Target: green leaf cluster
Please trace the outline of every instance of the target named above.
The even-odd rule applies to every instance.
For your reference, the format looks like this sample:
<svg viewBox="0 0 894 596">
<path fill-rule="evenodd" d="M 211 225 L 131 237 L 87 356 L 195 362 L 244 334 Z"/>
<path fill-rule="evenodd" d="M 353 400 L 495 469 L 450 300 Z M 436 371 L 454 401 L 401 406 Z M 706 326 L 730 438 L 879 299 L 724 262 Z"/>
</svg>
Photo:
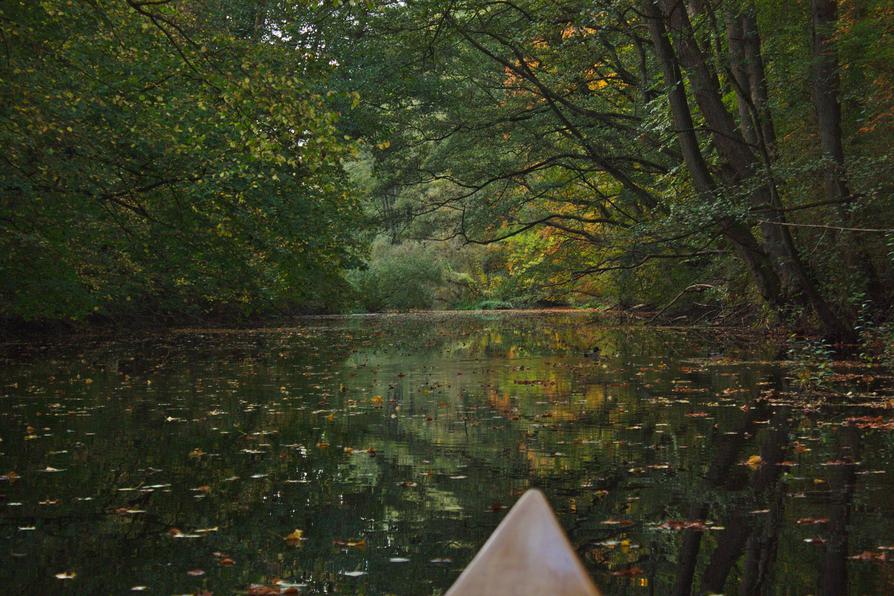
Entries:
<svg viewBox="0 0 894 596">
<path fill-rule="evenodd" d="M 338 130 L 337 97 L 325 89 L 331 67 L 317 55 L 297 49 L 258 13 L 259 3 L 218 0 L 175 2 L 25 0 L 3 3 L 0 14 L 5 53 L 0 59 L 0 139 L 3 164 L 0 173 L 0 317 L 18 319 L 80 319 L 92 314 L 111 317 L 233 317 L 338 308 L 346 287 L 343 272 L 363 251 L 354 229 L 361 224 L 359 200 L 347 181 L 341 163 L 355 151 Z"/>
</svg>

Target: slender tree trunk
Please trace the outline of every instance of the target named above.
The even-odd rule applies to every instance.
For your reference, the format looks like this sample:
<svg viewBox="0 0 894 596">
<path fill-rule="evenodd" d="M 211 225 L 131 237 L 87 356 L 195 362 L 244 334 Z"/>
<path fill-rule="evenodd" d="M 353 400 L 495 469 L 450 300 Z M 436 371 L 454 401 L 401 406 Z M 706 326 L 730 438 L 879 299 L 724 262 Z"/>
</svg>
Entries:
<svg viewBox="0 0 894 596">
<path fill-rule="evenodd" d="M 748 77 L 751 100 L 757 113 L 757 121 L 760 128 L 763 142 L 766 147 L 771 158 L 776 158 L 776 135 L 769 103 L 769 96 L 764 64 L 761 49 L 761 43 L 753 3 L 750 3 L 740 18 L 744 44 L 743 50 Z"/>
<path fill-rule="evenodd" d="M 811 0 L 812 18 L 812 45 L 814 70 L 813 91 L 814 104 L 819 132 L 821 150 L 831 163 L 825 168 L 826 195 L 829 199 L 846 201 L 850 195 L 846 178 L 841 126 L 841 108 L 838 99 L 839 81 L 837 61 L 831 36 L 837 16 L 836 0 Z"/>
<path fill-rule="evenodd" d="M 832 35 L 837 19 L 837 0 L 811 0 L 812 24 L 812 46 L 814 70 L 813 91 L 814 105 L 819 133 L 821 151 L 829 163 L 823 167 L 825 175 L 825 191 L 827 199 L 836 203 L 839 215 L 845 227 L 853 223 L 846 206 L 853 198 L 848 184 L 841 128 L 841 107 L 838 97 L 840 82 L 837 59 Z M 886 303 L 885 293 L 878 274 L 869 256 L 861 246 L 845 243 L 844 248 L 845 259 L 862 273 L 866 279 L 870 297 L 878 304 Z"/>
<path fill-rule="evenodd" d="M 752 118 L 750 106 L 751 101 L 749 96 L 750 86 L 744 48 L 745 43 L 741 17 L 737 14 L 726 14 L 726 32 L 730 56 L 730 70 L 734 83 L 733 87 L 737 98 L 737 105 L 739 117 L 739 126 L 743 137 L 751 146 L 756 146 L 758 142 Z"/>
</svg>

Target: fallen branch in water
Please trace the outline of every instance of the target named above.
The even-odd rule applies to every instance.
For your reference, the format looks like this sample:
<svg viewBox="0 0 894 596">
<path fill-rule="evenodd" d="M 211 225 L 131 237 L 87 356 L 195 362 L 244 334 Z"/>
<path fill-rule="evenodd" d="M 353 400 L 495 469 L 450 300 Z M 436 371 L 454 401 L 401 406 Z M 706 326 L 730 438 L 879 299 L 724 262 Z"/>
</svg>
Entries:
<svg viewBox="0 0 894 596">
<path fill-rule="evenodd" d="M 647 323 L 651 323 L 654 321 L 664 313 L 672 306 L 685 294 L 690 291 L 702 291 L 708 289 L 713 289 L 715 286 L 708 284 L 693 284 L 680 291 L 674 298 L 647 321 Z"/>
</svg>

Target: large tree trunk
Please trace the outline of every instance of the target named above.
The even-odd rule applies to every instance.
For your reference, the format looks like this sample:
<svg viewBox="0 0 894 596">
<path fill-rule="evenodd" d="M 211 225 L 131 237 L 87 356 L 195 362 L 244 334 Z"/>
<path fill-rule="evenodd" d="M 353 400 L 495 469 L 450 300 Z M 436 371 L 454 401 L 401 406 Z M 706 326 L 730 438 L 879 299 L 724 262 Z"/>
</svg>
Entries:
<svg viewBox="0 0 894 596">
<path fill-rule="evenodd" d="M 739 17 L 742 26 L 743 52 L 745 57 L 748 76 L 750 97 L 755 109 L 762 142 L 771 158 L 776 158 L 776 135 L 769 103 L 769 96 L 763 59 L 761 51 L 761 43 L 753 3 L 750 3 Z"/>
<path fill-rule="evenodd" d="M 831 162 L 825 170 L 826 192 L 828 199 L 846 201 L 850 195 L 846 179 L 841 127 L 841 108 L 838 99 L 839 82 L 838 67 L 831 38 L 837 16 L 836 0 L 812 0 L 812 46 L 814 71 L 813 96 L 822 153 Z"/>
<path fill-rule="evenodd" d="M 666 20 L 676 42 L 676 55 L 670 56 L 687 70 L 694 99 L 711 133 L 713 143 L 727 167 L 728 183 L 743 184 L 756 175 L 766 175 L 767 183 L 751 193 L 750 199 L 754 210 L 765 213 L 760 225 L 764 237 L 766 252 L 781 281 L 783 304 L 800 296 L 811 306 L 818 316 L 827 336 L 839 339 L 851 339 L 852 332 L 832 310 L 819 292 L 806 264 L 802 262 L 784 218 L 782 207 L 771 173 L 770 151 L 763 151 L 764 164 L 761 166 L 751 148 L 737 129 L 734 119 L 724 104 L 717 75 L 711 68 L 697 42 L 685 4 L 679 0 L 660 0 L 660 7 L 645 0 L 645 4 L 649 5 L 650 25 L 653 39 L 655 26 L 651 22 Z M 762 63 L 760 68 L 748 68 L 749 88 L 761 103 L 765 103 L 766 92 Z M 759 46 L 748 51 L 747 44 L 743 51 L 760 55 Z M 748 34 L 757 41 L 756 31 Z M 756 81 L 752 80 L 752 76 L 761 78 Z M 656 52 L 662 50 L 656 44 Z M 665 67 L 665 78 L 669 70 Z M 763 137 L 765 127 L 761 127 Z M 660 15 L 663 19 L 653 18 Z"/>
<path fill-rule="evenodd" d="M 812 24 L 812 48 L 814 69 L 813 84 L 813 97 L 822 154 L 830 163 L 823 167 L 825 175 L 825 193 L 828 200 L 835 203 L 842 222 L 846 227 L 853 223 L 845 205 L 853 200 L 847 179 L 841 127 L 841 107 L 838 97 L 840 82 L 833 38 L 833 33 L 837 17 L 837 0 L 811 0 Z M 876 270 L 868 254 L 857 244 L 844 243 L 844 256 L 851 266 L 855 266 L 865 277 L 870 297 L 878 304 L 886 303 L 885 293 Z"/>
<path fill-rule="evenodd" d="M 663 18 L 656 5 L 650 0 L 643 0 L 643 9 L 648 18 L 649 31 L 663 74 L 664 81 L 667 86 L 673 124 L 685 163 L 698 193 L 707 197 L 713 197 L 716 189 L 715 183 L 699 146 L 689 105 L 683 85 L 681 70 L 667 36 Z M 782 300 L 781 284 L 769 258 L 747 227 L 731 218 L 723 218 L 719 223 L 723 235 L 732 243 L 737 254 L 745 263 L 763 298 L 774 307 L 781 306 Z"/>
</svg>

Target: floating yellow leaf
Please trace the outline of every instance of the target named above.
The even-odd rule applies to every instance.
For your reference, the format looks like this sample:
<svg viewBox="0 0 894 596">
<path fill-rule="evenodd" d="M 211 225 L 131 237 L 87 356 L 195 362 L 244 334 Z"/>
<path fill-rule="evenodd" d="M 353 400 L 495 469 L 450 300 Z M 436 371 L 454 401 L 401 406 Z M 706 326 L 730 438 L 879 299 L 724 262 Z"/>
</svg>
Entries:
<svg viewBox="0 0 894 596">
<path fill-rule="evenodd" d="M 375 406 L 382 406 L 384 402 L 382 396 L 378 395 L 373 395 L 371 399 L 371 403 Z"/>
<path fill-rule="evenodd" d="M 334 540 L 333 543 L 337 546 L 352 548 L 363 549 L 367 546 L 366 540 L 361 538 L 357 540 Z"/>
<path fill-rule="evenodd" d="M 292 533 L 288 534 L 285 538 L 286 541 L 294 543 L 300 542 L 303 538 L 303 530 L 299 529 L 295 529 Z"/>
<path fill-rule="evenodd" d="M 763 461 L 760 455 L 752 455 L 746 460 L 745 465 L 753 470 L 757 470 L 763 463 Z"/>
</svg>

